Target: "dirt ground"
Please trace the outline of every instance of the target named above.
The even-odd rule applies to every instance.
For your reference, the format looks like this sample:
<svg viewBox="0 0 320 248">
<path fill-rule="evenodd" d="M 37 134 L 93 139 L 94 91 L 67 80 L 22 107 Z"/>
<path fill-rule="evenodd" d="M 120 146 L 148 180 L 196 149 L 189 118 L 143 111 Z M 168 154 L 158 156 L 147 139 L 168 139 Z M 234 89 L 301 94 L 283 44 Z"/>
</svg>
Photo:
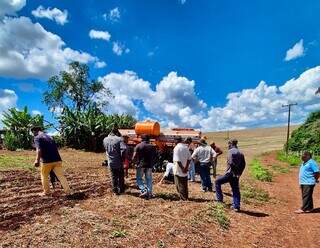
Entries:
<svg viewBox="0 0 320 248">
<path fill-rule="evenodd" d="M 207 213 L 213 204 L 213 193 L 201 193 L 199 182 L 189 184 L 190 200 L 186 202 L 179 201 L 173 184 L 156 185 L 162 174 L 154 174 L 154 188 L 155 198 L 148 200 L 140 199 L 135 185 L 134 170 L 130 170 L 130 175 L 127 181 L 128 189 L 124 195 L 113 196 L 110 189 L 110 178 L 108 170 L 100 166 L 105 155 L 69 150 L 61 150 L 67 177 L 73 190 L 85 193 L 86 199 L 80 200 L 68 200 L 59 189 L 54 197 L 39 197 L 41 186 L 38 172 L 22 170 L 8 170 L 0 172 L 0 247 L 191 247 L 319 247 L 320 243 L 318 236 L 320 211 L 310 214 L 296 215 L 292 212 L 300 206 L 300 192 L 297 182 L 297 168 L 292 168 L 289 173 L 276 175 L 271 183 L 254 182 L 247 173 L 243 176 L 242 181 L 267 191 L 271 198 L 269 202 L 263 203 L 253 201 L 242 203 L 242 213 L 235 213 L 228 209 L 232 200 L 228 185 L 224 187 L 226 206 L 226 216 L 231 220 L 229 229 L 220 228 L 217 221 Z M 260 132 L 231 133 L 237 135 L 248 160 L 263 152 L 281 148 L 285 129 Z M 275 164 L 286 168 L 287 165 L 275 160 L 275 152 L 262 155 L 261 161 L 267 168 Z M 7 155 L 23 154 L 32 163 L 34 152 L 19 152 L 15 153 L 1 152 Z M 320 207 L 320 192 L 317 186 L 314 193 L 315 207 Z M 208 137 L 222 143 L 224 135 L 209 133 Z M 219 160 L 219 173 L 223 172 L 225 156 Z M 254 138 L 260 134 L 259 139 Z"/>
</svg>

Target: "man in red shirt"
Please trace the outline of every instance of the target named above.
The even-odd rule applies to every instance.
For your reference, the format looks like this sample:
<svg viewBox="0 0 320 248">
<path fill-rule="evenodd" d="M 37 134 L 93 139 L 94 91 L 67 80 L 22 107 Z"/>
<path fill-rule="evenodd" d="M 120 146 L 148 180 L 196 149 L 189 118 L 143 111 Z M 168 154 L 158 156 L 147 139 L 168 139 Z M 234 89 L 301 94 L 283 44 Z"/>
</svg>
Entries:
<svg viewBox="0 0 320 248">
<path fill-rule="evenodd" d="M 212 166 L 213 164 L 213 175 L 214 179 L 216 177 L 216 173 L 217 163 L 218 156 L 219 156 L 224 152 L 217 146 L 216 146 L 215 142 L 212 142 L 210 146 L 211 146 L 214 151 L 216 152 L 216 156 L 213 161 Z"/>
</svg>

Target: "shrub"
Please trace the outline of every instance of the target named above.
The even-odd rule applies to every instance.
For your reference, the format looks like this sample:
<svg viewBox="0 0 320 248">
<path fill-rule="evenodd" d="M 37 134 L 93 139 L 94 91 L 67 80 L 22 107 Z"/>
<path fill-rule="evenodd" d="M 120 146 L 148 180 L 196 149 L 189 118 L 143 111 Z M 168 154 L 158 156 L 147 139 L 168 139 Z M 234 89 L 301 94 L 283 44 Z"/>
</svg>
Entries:
<svg viewBox="0 0 320 248">
<path fill-rule="evenodd" d="M 259 203 L 266 202 L 268 202 L 270 198 L 268 192 L 265 191 L 265 190 L 252 186 L 248 184 L 242 184 L 241 187 L 241 193 L 243 201 L 248 203 L 251 200 L 253 200 Z"/>
<path fill-rule="evenodd" d="M 291 166 L 299 166 L 297 165 L 301 164 L 301 160 L 299 156 L 292 154 L 285 154 L 285 152 L 281 151 L 280 150 L 277 154 L 276 159 L 282 162 L 288 163 Z"/>
<path fill-rule="evenodd" d="M 8 150 L 13 151 L 14 151 L 20 148 L 20 145 L 18 137 L 13 133 L 13 132 L 9 131 L 4 134 L 4 141 L 3 139 L 4 145 Z"/>
<path fill-rule="evenodd" d="M 254 159 L 250 165 L 250 172 L 253 177 L 258 180 L 262 181 L 271 182 L 272 180 L 272 173 L 267 169 L 262 166 L 261 163 L 258 159 Z"/>
<path fill-rule="evenodd" d="M 214 218 L 218 223 L 220 227 L 224 229 L 228 229 L 230 225 L 230 220 L 226 214 L 225 211 L 224 206 L 222 203 L 218 203 L 214 205 L 210 204 L 209 207 L 209 216 Z"/>
</svg>

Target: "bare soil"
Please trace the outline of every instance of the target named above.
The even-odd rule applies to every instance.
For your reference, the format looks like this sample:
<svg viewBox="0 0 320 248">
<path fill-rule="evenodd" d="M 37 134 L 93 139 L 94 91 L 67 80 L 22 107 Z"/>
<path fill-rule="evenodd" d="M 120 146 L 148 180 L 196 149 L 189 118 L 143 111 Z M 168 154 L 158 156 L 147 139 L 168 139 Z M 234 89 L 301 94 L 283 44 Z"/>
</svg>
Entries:
<svg viewBox="0 0 320 248">
<path fill-rule="evenodd" d="M 271 183 L 265 183 L 254 181 L 247 174 L 243 176 L 242 181 L 263 189 L 270 193 L 271 200 L 264 204 L 253 201 L 242 204 L 242 213 L 235 213 L 230 210 L 231 196 L 229 186 L 224 187 L 226 206 L 226 215 L 230 220 L 230 228 L 226 230 L 221 228 L 216 221 L 208 212 L 209 206 L 214 204 L 213 199 L 213 193 L 201 193 L 199 182 L 189 184 L 190 200 L 186 202 L 179 201 L 173 184 L 156 185 L 162 174 L 154 174 L 154 188 L 155 198 L 148 200 L 140 199 L 135 184 L 134 170 L 130 170 L 130 174 L 127 180 L 128 188 L 125 195 L 113 196 L 111 192 L 110 177 L 108 170 L 100 166 L 105 155 L 71 150 L 61 150 L 68 180 L 73 190 L 77 192 L 83 192 L 87 198 L 83 200 L 67 200 L 59 188 L 54 197 L 40 197 L 41 184 L 38 172 L 32 172 L 24 170 L 9 170 L 0 172 L 0 247 L 189 247 L 319 247 L 320 243 L 318 236 L 320 225 L 319 220 L 320 212 L 317 208 L 315 213 L 299 215 L 293 213 L 301 204 L 299 187 L 297 183 L 298 168 L 291 168 L 288 174 L 278 174 Z M 273 148 L 279 149 L 282 145 L 280 141 L 261 147 L 263 143 L 263 135 L 258 141 L 250 138 L 250 133 L 239 137 L 240 147 L 242 142 L 248 145 L 243 148 L 249 160 L 261 153 Z M 276 161 L 274 152 L 262 155 L 261 160 L 264 165 L 271 169 L 273 165 L 288 167 L 286 164 Z M 320 193 L 317 186 L 314 193 L 315 207 L 320 207 Z M 219 161 L 219 173 L 223 171 L 225 158 L 221 157 Z M 34 152 L 22 152 L 32 162 Z M 252 148 L 258 146 L 260 150 L 254 152 L 250 151 L 250 139 Z M 13 155 L 22 153 L 4 153 Z M 277 132 L 271 132 L 272 136 Z M 265 138 L 269 140 L 266 133 Z"/>
</svg>

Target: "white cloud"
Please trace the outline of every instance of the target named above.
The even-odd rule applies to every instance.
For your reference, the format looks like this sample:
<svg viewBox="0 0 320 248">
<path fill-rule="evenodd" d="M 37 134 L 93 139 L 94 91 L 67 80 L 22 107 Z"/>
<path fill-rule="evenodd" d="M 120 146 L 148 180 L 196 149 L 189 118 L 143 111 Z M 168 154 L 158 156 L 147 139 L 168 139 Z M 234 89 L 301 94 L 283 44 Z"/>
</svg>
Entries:
<svg viewBox="0 0 320 248">
<path fill-rule="evenodd" d="M 113 51 L 116 55 L 121 56 L 125 51 L 125 53 L 129 53 L 130 51 L 130 49 L 125 47 L 124 45 L 119 42 L 113 42 Z"/>
<path fill-rule="evenodd" d="M 116 22 L 120 20 L 121 16 L 120 11 L 118 7 L 115 8 L 111 10 L 110 10 L 108 14 L 104 13 L 106 14 L 103 14 L 103 18 L 106 20 L 108 19 L 113 22 Z"/>
<path fill-rule="evenodd" d="M 51 76 L 57 74 L 59 71 L 67 69 L 67 65 L 72 61 L 77 60 L 82 63 L 97 62 L 99 59 L 85 52 L 74 50 L 66 46 L 62 39 L 57 35 L 47 31 L 38 23 L 32 23 L 30 19 L 26 17 L 21 17 L 17 18 L 5 18 L 0 24 L 0 76 L 7 76 L 15 78 L 34 78 L 47 79 Z"/>
<path fill-rule="evenodd" d="M 26 4 L 26 0 L 1 0 L 0 3 L 0 18 L 6 15 L 13 15 L 18 11 L 23 8 Z"/>
<path fill-rule="evenodd" d="M 32 110 L 31 113 L 33 116 L 38 115 L 42 115 L 42 113 L 38 110 Z"/>
<path fill-rule="evenodd" d="M 0 89 L 0 120 L 2 119 L 2 115 L 4 111 L 6 111 L 10 108 L 15 107 L 18 99 L 17 93 L 16 95 L 15 91 L 7 89 Z M 3 124 L 1 123 L 0 123 L 1 125 Z"/>
<path fill-rule="evenodd" d="M 303 40 L 302 38 L 300 41 L 296 43 L 293 47 L 289 49 L 286 53 L 285 61 L 289 61 L 301 57 L 305 55 L 304 51 Z"/>
<path fill-rule="evenodd" d="M 186 0 L 180 0 L 180 1 L 182 5 L 186 3 Z"/>
<path fill-rule="evenodd" d="M 171 72 L 155 85 L 155 90 L 152 89 L 150 83 L 138 77 L 137 74 L 131 71 L 126 71 L 122 74 L 116 73 L 111 73 L 100 79 L 103 83 L 105 87 L 109 88 L 114 94 L 115 98 L 110 100 L 108 111 L 118 113 L 129 113 L 139 118 L 149 118 L 158 120 L 162 125 L 173 127 L 177 126 L 184 127 L 191 127 L 200 128 L 205 131 L 214 130 L 227 130 L 240 129 L 252 127 L 282 125 L 286 123 L 287 119 L 287 109 L 281 107 L 289 102 L 298 102 L 298 105 L 293 107 L 292 116 L 293 123 L 298 123 L 304 120 L 309 112 L 320 108 L 320 96 L 315 95 L 315 91 L 320 84 L 320 66 L 307 70 L 298 77 L 289 80 L 279 87 L 273 85 L 269 85 L 263 81 L 258 84 L 256 88 L 241 90 L 243 91 L 228 94 L 226 106 L 208 108 L 205 102 L 199 99 L 195 91 L 195 82 L 184 77 L 178 76 L 176 72 Z M 104 99 L 106 94 L 101 94 L 99 97 Z"/>
<path fill-rule="evenodd" d="M 52 8 L 48 7 L 46 10 L 41 4 L 37 9 L 32 11 L 32 15 L 38 18 L 46 18 L 55 21 L 57 24 L 62 25 L 66 24 L 68 22 L 67 17 L 68 19 L 68 11 L 66 10 L 61 11 L 60 9 L 56 8 Z"/>
<path fill-rule="evenodd" d="M 111 37 L 110 33 L 107 31 L 100 31 L 91 29 L 89 33 L 89 37 L 92 39 L 100 39 L 104 40 L 109 41 Z"/>
<path fill-rule="evenodd" d="M 95 68 L 103 68 L 107 66 L 107 64 L 103 61 L 97 61 L 95 64 Z"/>
</svg>

